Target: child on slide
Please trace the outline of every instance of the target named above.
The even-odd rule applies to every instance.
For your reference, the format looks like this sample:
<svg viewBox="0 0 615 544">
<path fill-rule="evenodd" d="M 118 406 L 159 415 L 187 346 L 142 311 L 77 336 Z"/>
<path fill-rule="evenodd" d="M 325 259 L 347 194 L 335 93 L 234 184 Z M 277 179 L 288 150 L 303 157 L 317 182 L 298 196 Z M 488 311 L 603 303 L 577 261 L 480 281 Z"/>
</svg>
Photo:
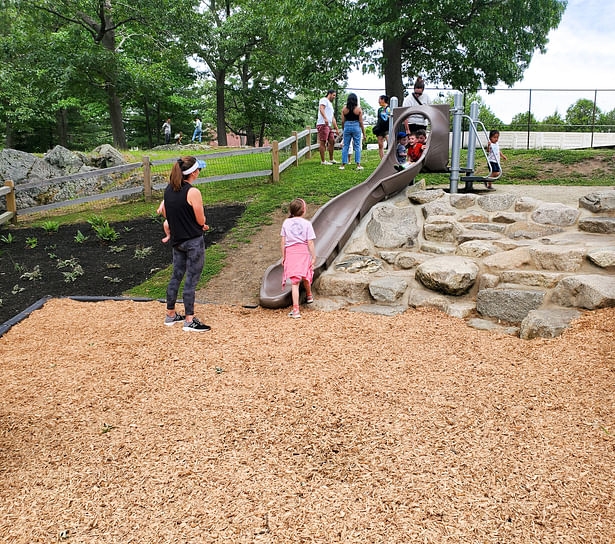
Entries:
<svg viewBox="0 0 615 544">
<path fill-rule="evenodd" d="M 315 234 L 311 222 L 305 219 L 306 205 L 304 199 L 296 198 L 289 205 L 289 216 L 283 223 L 281 231 L 281 247 L 284 270 L 282 282 L 283 289 L 288 279 L 292 285 L 291 291 L 293 308 L 289 314 L 290 318 L 300 318 L 299 303 L 299 286 L 302 281 L 306 291 L 308 304 L 313 302 L 311 287 L 313 276 L 313 268 L 316 262 L 316 258 L 314 242 Z"/>
<path fill-rule="evenodd" d="M 396 157 L 398 164 L 394 164 L 394 168 L 399 171 L 402 171 L 409 166 L 408 162 L 408 136 L 406 132 L 400 130 L 397 135 Z"/>
</svg>

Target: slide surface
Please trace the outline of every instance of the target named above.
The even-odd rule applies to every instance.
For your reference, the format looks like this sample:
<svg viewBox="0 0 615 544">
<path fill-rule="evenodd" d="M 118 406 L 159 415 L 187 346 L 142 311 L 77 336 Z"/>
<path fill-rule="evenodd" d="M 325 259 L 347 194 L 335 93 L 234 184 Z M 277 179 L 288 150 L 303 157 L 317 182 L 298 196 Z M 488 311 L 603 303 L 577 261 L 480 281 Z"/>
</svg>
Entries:
<svg viewBox="0 0 615 544">
<path fill-rule="evenodd" d="M 426 148 L 420 160 L 402 172 L 398 172 L 393 166 L 397 164 L 394 146 L 390 149 L 374 172 L 363 182 L 335 197 L 320 208 L 311 220 L 316 235 L 315 246 L 317 260 L 314 269 L 314 279 L 332 263 L 352 234 L 359 222 L 375 204 L 397 193 L 410 184 L 422 169 L 433 172 L 446 171 L 449 157 L 449 105 L 426 105 L 418 107 L 395 108 L 393 112 L 394 117 L 393 134 L 389 135 L 393 146 L 397 145 L 395 135 L 404 128 L 404 120 L 411 114 L 423 114 L 427 119 L 431 128 Z M 266 269 L 261 285 L 259 300 L 261 306 L 268 308 L 281 308 L 291 305 L 291 289 L 289 284 L 282 288 L 283 267 L 281 260 Z"/>
</svg>

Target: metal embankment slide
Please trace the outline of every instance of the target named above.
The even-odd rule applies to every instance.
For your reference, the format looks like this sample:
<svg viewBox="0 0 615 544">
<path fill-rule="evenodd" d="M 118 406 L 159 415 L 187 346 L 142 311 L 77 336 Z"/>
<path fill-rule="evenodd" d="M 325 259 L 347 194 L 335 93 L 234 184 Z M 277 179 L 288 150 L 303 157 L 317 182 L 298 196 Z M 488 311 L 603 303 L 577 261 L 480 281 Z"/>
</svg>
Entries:
<svg viewBox="0 0 615 544">
<path fill-rule="evenodd" d="M 317 259 L 314 269 L 314 279 L 332 263 L 352 234 L 359 222 L 374 205 L 399 192 L 409 185 L 422 170 L 433 172 L 446 171 L 449 157 L 449 105 L 425 106 L 420 107 L 396 108 L 393 113 L 394 117 L 393 132 L 390 136 L 391 148 L 374 172 L 365 181 L 337 196 L 320 208 L 311 220 L 316 235 L 315 246 Z M 428 120 L 431 130 L 425 151 L 420 159 L 405 170 L 400 172 L 396 170 L 395 136 L 404 126 L 404 121 L 410 114 L 421 114 Z M 260 291 L 260 305 L 266 308 L 281 308 L 291 305 L 291 289 L 289 284 L 282 288 L 283 267 L 281 260 L 265 270 Z"/>
</svg>

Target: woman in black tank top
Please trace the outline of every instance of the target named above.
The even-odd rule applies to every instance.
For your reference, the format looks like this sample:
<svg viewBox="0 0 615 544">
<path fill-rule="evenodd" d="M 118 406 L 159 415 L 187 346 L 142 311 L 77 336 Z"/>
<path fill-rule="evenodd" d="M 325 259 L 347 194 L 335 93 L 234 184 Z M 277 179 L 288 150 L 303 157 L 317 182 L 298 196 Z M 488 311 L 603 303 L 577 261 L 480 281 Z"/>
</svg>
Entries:
<svg viewBox="0 0 615 544">
<path fill-rule="evenodd" d="M 352 93 L 348 95 L 347 103 L 342 110 L 343 145 L 342 154 L 342 165 L 339 169 L 344 170 L 349 161 L 349 151 L 350 141 L 353 140 L 353 145 L 356 165 L 358 170 L 364 169 L 360 164 L 361 158 L 361 133 L 365 141 L 366 137 L 363 121 L 362 109 L 358 104 L 358 99 L 356 94 Z"/>
<path fill-rule="evenodd" d="M 167 288 L 166 300 L 167 314 L 163 324 L 170 326 L 183 321 L 183 331 L 209 332 L 210 327 L 200 322 L 194 315 L 195 290 L 203 269 L 205 257 L 205 247 L 202 232 L 209 229 L 205 222 L 202 196 L 199 190 L 191 186 L 198 177 L 201 169 L 205 167 L 205 162 L 190 156 L 181 157 L 174 165 L 170 175 L 170 182 L 165 190 L 162 211 L 168 222 L 173 250 L 173 273 Z M 179 288 L 184 275 L 183 301 L 186 317 L 176 313 L 175 309 Z"/>
</svg>

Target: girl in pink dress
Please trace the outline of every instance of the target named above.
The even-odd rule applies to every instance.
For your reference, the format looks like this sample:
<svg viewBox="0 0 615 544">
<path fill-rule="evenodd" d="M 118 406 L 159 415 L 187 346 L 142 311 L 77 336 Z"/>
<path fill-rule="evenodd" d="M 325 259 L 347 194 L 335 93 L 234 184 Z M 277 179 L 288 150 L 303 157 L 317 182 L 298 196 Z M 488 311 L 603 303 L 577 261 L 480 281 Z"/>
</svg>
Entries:
<svg viewBox="0 0 615 544">
<path fill-rule="evenodd" d="M 287 280 L 291 280 L 292 288 L 292 298 L 293 308 L 288 317 L 300 318 L 299 303 L 299 284 L 303 282 L 307 296 L 306 303 L 313 303 L 311 284 L 313 276 L 313 268 L 316 262 L 316 257 L 314 244 L 315 234 L 311 223 L 303 217 L 306 211 L 306 204 L 303 199 L 297 198 L 290 203 L 289 210 L 289 216 L 283 223 L 281 231 L 281 247 L 284 270 L 282 282 L 282 289 L 285 285 Z"/>
</svg>

